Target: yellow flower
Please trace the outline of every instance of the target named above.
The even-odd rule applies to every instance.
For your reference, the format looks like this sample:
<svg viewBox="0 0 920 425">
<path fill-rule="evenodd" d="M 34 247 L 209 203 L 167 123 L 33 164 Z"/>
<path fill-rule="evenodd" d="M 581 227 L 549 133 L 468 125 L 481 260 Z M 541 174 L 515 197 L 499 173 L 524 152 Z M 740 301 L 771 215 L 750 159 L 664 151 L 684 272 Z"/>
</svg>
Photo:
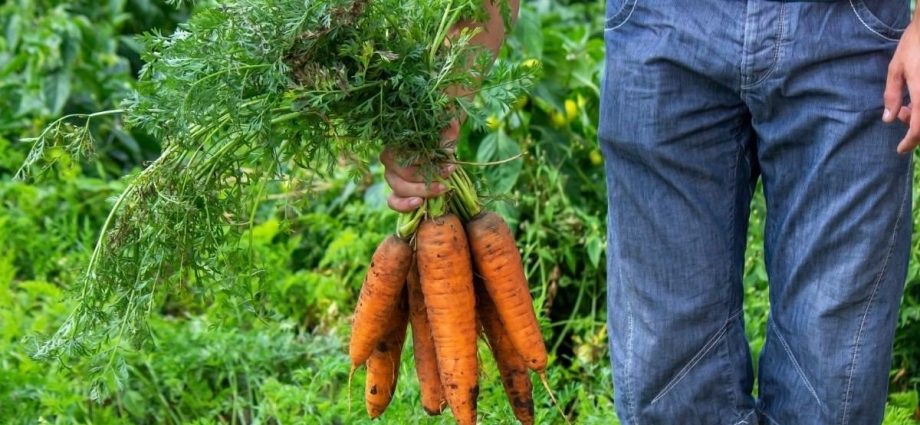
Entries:
<svg viewBox="0 0 920 425">
<path fill-rule="evenodd" d="M 496 130 L 500 128 L 502 124 L 502 120 L 500 120 L 497 116 L 493 115 L 490 115 L 486 120 L 486 126 L 491 130 Z"/>
<path fill-rule="evenodd" d="M 556 111 L 550 112 L 550 118 L 553 125 L 557 127 L 562 127 L 568 124 L 569 121 L 566 119 L 565 115 Z"/>
<path fill-rule="evenodd" d="M 527 60 L 526 60 L 522 63 L 524 67 L 529 68 L 534 68 L 540 65 L 540 61 L 536 59 L 529 59 Z"/>
<path fill-rule="evenodd" d="M 591 151 L 589 155 L 589 159 L 592 164 L 596 166 L 603 164 L 603 157 L 601 153 L 598 149 L 595 149 Z"/>
<path fill-rule="evenodd" d="M 565 112 L 568 123 L 572 121 L 577 117 L 578 109 L 576 102 L 570 99 L 567 99 L 564 104 Z"/>
</svg>

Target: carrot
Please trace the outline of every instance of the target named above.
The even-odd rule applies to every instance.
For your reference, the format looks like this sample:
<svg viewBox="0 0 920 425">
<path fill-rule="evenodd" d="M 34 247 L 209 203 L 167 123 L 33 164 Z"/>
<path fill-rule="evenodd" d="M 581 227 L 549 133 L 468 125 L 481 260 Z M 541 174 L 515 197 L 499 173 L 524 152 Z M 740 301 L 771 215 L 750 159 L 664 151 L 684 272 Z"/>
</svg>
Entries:
<svg viewBox="0 0 920 425">
<path fill-rule="evenodd" d="M 484 286 L 495 305 L 499 316 L 507 331 L 513 346 L 524 359 L 529 367 L 543 376 L 547 363 L 547 352 L 533 308 L 533 304 L 520 256 L 511 231 L 500 216 L 491 212 L 483 212 L 467 223 L 466 230 L 475 267 L 484 280 Z"/>
<path fill-rule="evenodd" d="M 532 425 L 534 421 L 534 405 L 532 392 L 533 388 L 526 362 L 518 353 L 512 345 L 507 332 L 498 315 L 495 305 L 487 293 L 480 280 L 476 281 L 477 312 L 485 336 L 488 341 L 500 373 L 503 386 L 516 418 L 524 425 Z"/>
<path fill-rule="evenodd" d="M 399 373 L 400 360 L 403 344 L 405 340 L 409 313 L 408 308 L 407 294 L 404 289 L 399 296 L 400 300 L 393 316 L 386 322 L 378 324 L 387 331 L 383 338 L 377 342 L 373 351 L 367 362 L 367 371 L 365 387 L 365 403 L 368 414 L 373 419 L 379 417 L 385 410 L 389 404 L 394 393 Z"/>
<path fill-rule="evenodd" d="M 352 368 L 352 372 L 367 361 L 377 343 L 385 334 L 387 327 L 382 325 L 390 322 L 399 299 L 399 295 L 404 286 L 412 258 L 412 248 L 406 241 L 394 236 L 388 236 L 377 248 L 373 256 L 363 284 L 355 312 L 349 349 Z"/>
<path fill-rule="evenodd" d="M 416 370 L 420 386 L 422 408 L 430 415 L 439 415 L 442 411 L 445 404 L 445 400 L 438 369 L 436 353 L 428 319 L 416 263 L 412 262 L 407 279 L 407 285 L 409 308 L 409 315 L 412 332 L 414 357 Z"/>
<path fill-rule="evenodd" d="M 417 259 L 420 279 L 435 348 L 440 376 L 446 395 L 446 399 L 457 422 L 462 425 L 476 423 L 476 400 L 478 396 L 478 361 L 477 357 L 475 303 L 469 249 L 461 221 L 451 213 L 423 221 L 417 232 Z"/>
</svg>

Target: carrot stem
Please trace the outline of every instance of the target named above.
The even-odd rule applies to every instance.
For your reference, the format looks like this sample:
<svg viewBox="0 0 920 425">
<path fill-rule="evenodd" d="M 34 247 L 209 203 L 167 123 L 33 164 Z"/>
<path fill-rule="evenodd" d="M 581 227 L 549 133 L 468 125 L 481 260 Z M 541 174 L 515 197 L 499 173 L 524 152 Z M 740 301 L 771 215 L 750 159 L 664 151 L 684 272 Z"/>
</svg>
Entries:
<svg viewBox="0 0 920 425">
<path fill-rule="evenodd" d="M 396 235 L 404 240 L 408 240 L 416 231 L 420 223 L 426 214 L 426 203 L 424 203 L 417 209 L 410 213 L 404 213 L 400 214 L 397 223 Z"/>
<path fill-rule="evenodd" d="M 450 177 L 453 191 L 451 201 L 454 208 L 464 221 L 469 221 L 481 212 L 481 206 L 474 186 L 468 175 L 462 167 L 458 167 Z"/>
<path fill-rule="evenodd" d="M 435 198 L 431 198 L 426 201 L 427 205 L 427 216 L 431 218 L 438 217 L 442 216 L 447 213 L 447 207 L 445 203 L 445 199 L 442 197 L 437 197 Z"/>
</svg>

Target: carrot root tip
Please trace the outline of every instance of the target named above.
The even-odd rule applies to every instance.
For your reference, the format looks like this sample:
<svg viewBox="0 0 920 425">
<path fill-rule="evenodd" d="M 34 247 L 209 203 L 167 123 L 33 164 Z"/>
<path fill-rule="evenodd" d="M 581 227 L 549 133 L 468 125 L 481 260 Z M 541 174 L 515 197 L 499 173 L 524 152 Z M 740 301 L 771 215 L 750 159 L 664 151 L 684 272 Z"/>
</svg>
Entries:
<svg viewBox="0 0 920 425">
<path fill-rule="evenodd" d="M 359 367 L 355 365 L 352 365 L 349 373 L 347 385 L 348 410 L 349 416 L 352 412 L 352 392 L 351 394 L 352 379 L 354 374 Z"/>
<path fill-rule="evenodd" d="M 543 371 L 539 371 L 538 374 L 542 384 L 546 390 L 554 406 L 556 407 L 560 414 L 567 424 L 571 425 L 569 419 L 563 410 L 557 399 L 555 398 L 554 394 L 549 385 L 545 370 Z"/>
</svg>

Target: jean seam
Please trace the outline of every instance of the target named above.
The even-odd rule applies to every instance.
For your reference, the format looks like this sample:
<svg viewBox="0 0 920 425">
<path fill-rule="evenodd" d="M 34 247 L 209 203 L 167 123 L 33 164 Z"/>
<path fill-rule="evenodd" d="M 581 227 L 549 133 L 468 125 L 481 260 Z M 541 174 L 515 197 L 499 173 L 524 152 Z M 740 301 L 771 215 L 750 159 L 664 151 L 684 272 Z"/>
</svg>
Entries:
<svg viewBox="0 0 920 425">
<path fill-rule="evenodd" d="M 624 5 L 624 9 L 617 12 L 617 14 L 611 18 L 617 18 L 625 12 L 627 15 L 618 23 L 612 26 L 605 26 L 604 32 L 612 31 L 617 29 L 621 27 L 627 23 L 630 19 L 632 15 L 635 10 L 636 4 L 638 0 L 627 0 L 628 4 Z M 625 7 L 629 7 L 630 9 L 627 13 L 625 11 Z"/>
<path fill-rule="evenodd" d="M 794 368 L 804 383 L 809 392 L 813 395 L 819 406 L 824 407 L 824 405 L 817 394 L 813 386 L 805 374 L 800 364 L 792 352 L 792 351 L 786 340 L 772 320 L 767 325 L 768 327 L 773 329 L 774 333 L 779 341 L 790 360 Z"/>
<path fill-rule="evenodd" d="M 746 85 L 742 83 L 740 87 L 742 91 L 754 88 L 768 79 L 775 71 L 778 66 L 782 46 L 785 35 L 786 27 L 785 29 L 786 13 L 786 2 L 782 1 L 780 4 L 779 21 L 779 30 L 777 35 L 777 39 L 772 62 L 769 69 L 761 78 L 756 81 Z"/>
<path fill-rule="evenodd" d="M 893 227 L 887 249 L 886 255 L 883 261 L 882 267 L 875 281 L 868 301 L 862 315 L 855 339 L 851 361 L 847 374 L 847 382 L 841 415 L 841 425 L 845 425 L 849 424 L 848 410 L 852 392 L 853 377 L 858 359 L 860 344 L 869 312 L 878 292 L 882 280 L 886 272 L 896 244 L 898 230 L 901 225 L 908 196 L 911 193 L 910 186 L 912 158 L 907 160 L 908 171 L 906 175 L 902 198 L 895 223 Z"/>
<path fill-rule="evenodd" d="M 735 379 L 734 366 L 731 349 L 729 345 L 730 337 L 729 337 L 732 321 L 729 321 L 721 338 L 717 348 L 713 355 L 716 356 L 728 366 L 723 369 L 719 375 L 728 385 L 724 385 L 723 389 L 727 393 L 726 397 L 730 402 L 733 407 L 738 406 L 738 400 L 736 395 L 736 391 L 732 383 L 737 382 Z M 740 413 L 735 415 L 740 416 Z"/>
<path fill-rule="evenodd" d="M 738 235 L 736 231 L 737 222 L 738 186 L 738 177 L 740 165 L 744 159 L 745 149 L 745 145 L 743 142 L 738 145 L 736 157 L 733 166 L 731 182 L 732 188 L 731 192 L 736 196 L 732 199 L 730 211 L 730 226 L 729 231 L 731 235 L 729 248 L 733 251 L 737 243 Z M 735 276 L 737 266 L 733 260 L 729 267 L 729 287 L 732 282 L 732 276 Z M 733 405 L 737 406 L 738 402 L 734 391 L 729 387 L 729 393 Z M 726 363 L 733 367 L 733 365 L 730 351 L 727 355 Z M 733 139 L 740 140 L 739 136 L 742 131 L 742 123 L 738 128 L 737 133 Z M 728 297 L 727 301 L 726 311 L 731 311 L 731 297 Z M 734 368 L 729 366 L 729 373 L 734 379 Z M 731 319 L 731 314 L 729 318 L 726 323 L 730 323 Z"/>
<path fill-rule="evenodd" d="M 650 404 L 654 404 L 658 401 L 686 377 L 689 373 L 721 340 L 724 336 L 731 322 L 739 316 L 743 310 L 738 310 L 731 315 L 722 325 L 716 333 L 710 339 L 673 378 L 669 382 L 651 401 Z"/>
<path fill-rule="evenodd" d="M 738 420 L 740 421 L 734 423 L 734 425 L 750 425 L 748 421 L 748 417 L 749 418 L 756 413 L 756 409 L 753 409 L 747 414 Z"/>
<path fill-rule="evenodd" d="M 623 412 L 625 416 L 632 416 L 632 424 L 640 425 L 636 415 L 634 387 L 633 382 L 633 372 L 632 362 L 634 355 L 633 345 L 634 335 L 634 315 L 630 296 L 626 297 L 627 330 L 626 345 L 626 356 L 624 368 L 625 370 L 625 383 L 626 387 L 624 396 L 628 412 Z M 621 267 L 618 261 L 617 273 L 621 286 L 624 281 Z"/>
<path fill-rule="evenodd" d="M 874 34 L 886 40 L 891 41 L 899 41 L 899 39 L 890 37 L 883 34 L 874 28 L 865 21 L 863 17 L 860 13 L 856 5 L 853 0 L 849 0 L 849 3 L 855 16 L 864 27 Z M 903 30 L 899 30 L 892 28 L 887 28 L 890 30 L 897 33 L 903 33 Z"/>
</svg>

